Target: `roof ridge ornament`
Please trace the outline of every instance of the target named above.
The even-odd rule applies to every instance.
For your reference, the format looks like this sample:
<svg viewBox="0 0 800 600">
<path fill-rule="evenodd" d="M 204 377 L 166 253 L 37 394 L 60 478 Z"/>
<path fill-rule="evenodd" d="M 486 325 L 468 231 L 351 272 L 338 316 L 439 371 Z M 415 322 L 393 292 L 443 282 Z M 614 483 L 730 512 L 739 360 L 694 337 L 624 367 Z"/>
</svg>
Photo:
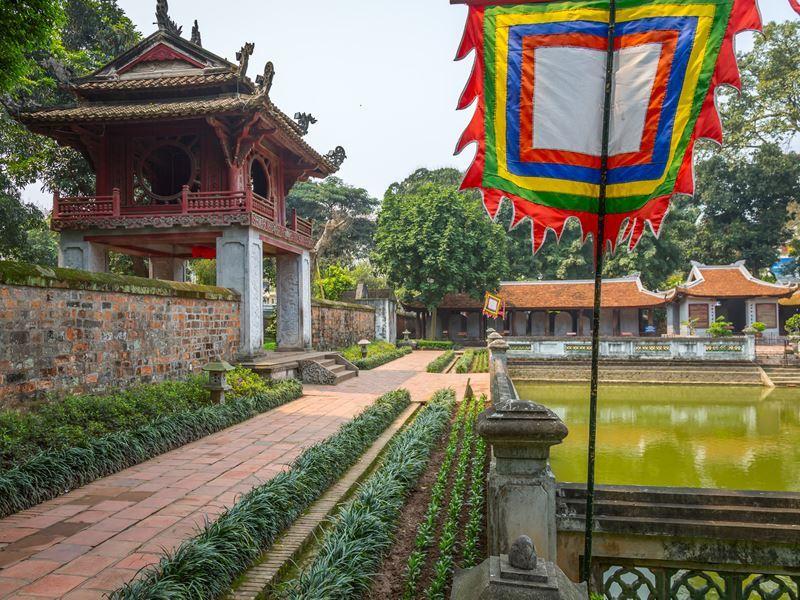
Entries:
<svg viewBox="0 0 800 600">
<path fill-rule="evenodd" d="M 202 47 L 202 41 L 198 23 L 199 22 L 195 19 L 192 29 L 190 41 L 198 46 Z"/>
<path fill-rule="evenodd" d="M 237 74 L 240 80 L 245 78 L 249 64 L 249 59 L 254 50 L 255 44 L 251 42 L 246 42 L 243 46 L 236 54 L 236 59 L 239 63 Z"/>
<path fill-rule="evenodd" d="M 344 161 L 347 157 L 345 150 L 342 146 L 337 146 L 335 149 L 327 153 L 324 157 L 325 159 L 338 168 L 342 165 Z"/>
<path fill-rule="evenodd" d="M 272 62 L 268 61 L 265 65 L 263 74 L 256 77 L 256 83 L 259 87 L 259 91 L 263 94 L 269 95 L 275 74 L 275 69 Z"/>
<path fill-rule="evenodd" d="M 157 24 L 159 29 L 175 35 L 180 36 L 182 31 L 182 27 L 178 26 L 169 16 L 168 0 L 157 0 L 156 12 Z"/>
<path fill-rule="evenodd" d="M 302 135 L 306 135 L 308 133 L 310 125 L 317 123 L 317 120 L 311 113 L 297 112 L 294 116 L 295 121 L 299 124 Z"/>
</svg>

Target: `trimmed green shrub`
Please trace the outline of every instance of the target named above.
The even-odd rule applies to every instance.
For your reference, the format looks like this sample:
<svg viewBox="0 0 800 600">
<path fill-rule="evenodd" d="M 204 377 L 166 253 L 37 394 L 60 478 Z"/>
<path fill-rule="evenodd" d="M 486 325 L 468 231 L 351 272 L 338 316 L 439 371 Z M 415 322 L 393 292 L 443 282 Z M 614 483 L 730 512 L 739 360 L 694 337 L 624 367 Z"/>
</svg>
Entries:
<svg viewBox="0 0 800 600">
<path fill-rule="evenodd" d="M 393 542 L 393 533 L 406 497 L 427 465 L 432 449 L 444 431 L 451 414 L 456 395 L 452 390 L 444 390 L 437 393 L 409 427 L 395 437 L 384 457 L 381 465 L 359 488 L 355 495 L 331 521 L 331 527 L 326 535 L 312 564 L 282 588 L 282 596 L 293 599 L 360 598 L 371 587 L 373 574 Z"/>
<path fill-rule="evenodd" d="M 426 369 L 428 373 L 441 373 L 453 360 L 455 353 L 453 350 L 449 350 L 432 361 L 428 364 Z"/>
<path fill-rule="evenodd" d="M 203 388 L 204 378 L 192 377 L 185 381 L 171 381 L 137 386 L 124 391 L 95 395 L 86 394 L 74 395 L 40 404 L 25 412 L 10 409 L 0 411 L 0 468 L 9 468 L 34 456 L 38 452 L 88 446 L 89 441 L 115 432 L 139 428 L 161 417 L 196 409 L 210 404 L 209 392 Z"/>
<path fill-rule="evenodd" d="M 353 420 L 343 425 L 336 434 L 304 451 L 294 462 L 289 470 L 280 473 L 266 483 L 251 490 L 215 521 L 207 524 L 197 536 L 181 544 L 179 548 L 163 557 L 157 565 L 148 569 L 138 578 L 112 593 L 110 598 L 118 600 L 167 598 L 174 599 L 217 598 L 227 591 L 236 577 L 255 562 L 263 552 L 273 544 L 277 536 L 299 516 L 352 466 L 364 452 L 410 403 L 410 395 L 405 389 L 385 394 Z"/>
<path fill-rule="evenodd" d="M 365 359 L 361 359 L 352 361 L 355 366 L 362 370 L 370 370 L 387 363 L 402 357 L 412 352 L 412 348 L 408 347 L 398 348 L 394 348 L 390 351 L 369 356 Z"/>
<path fill-rule="evenodd" d="M 395 345 L 385 341 L 372 341 L 367 347 L 367 358 L 395 351 L 396 349 Z M 362 358 L 360 345 L 354 344 L 346 348 L 340 350 L 340 354 L 346 359 L 352 362 L 363 359 Z"/>
<path fill-rule="evenodd" d="M 235 424 L 302 396 L 302 385 L 296 381 L 290 380 L 278 383 L 251 396 L 233 399 L 225 404 L 204 406 L 198 409 L 180 412 L 156 419 L 144 426 L 87 440 L 84 445 L 40 452 L 28 460 L 0 473 L 0 517 L 4 517 L 121 470 Z"/>
<path fill-rule="evenodd" d="M 450 350 L 454 348 L 454 343 L 451 341 L 427 340 L 416 340 L 417 348 L 421 350 Z"/>
</svg>

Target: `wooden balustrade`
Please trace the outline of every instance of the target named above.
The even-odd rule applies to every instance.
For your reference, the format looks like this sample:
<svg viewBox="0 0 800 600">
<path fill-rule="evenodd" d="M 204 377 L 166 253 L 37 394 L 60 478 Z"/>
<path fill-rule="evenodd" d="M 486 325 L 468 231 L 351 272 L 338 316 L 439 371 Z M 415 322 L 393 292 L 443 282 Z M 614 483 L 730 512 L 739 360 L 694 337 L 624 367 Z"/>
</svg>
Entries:
<svg viewBox="0 0 800 600">
<path fill-rule="evenodd" d="M 241 191 L 215 191 L 191 192 L 188 186 L 183 186 L 177 202 L 150 206 L 142 205 L 123 206 L 119 188 L 114 188 L 110 196 L 60 197 L 58 192 L 54 192 L 53 215 L 55 219 L 77 220 L 95 217 L 114 217 L 139 216 L 150 213 L 157 214 L 199 214 L 216 213 L 220 214 L 239 213 L 255 213 L 273 222 L 279 222 L 274 200 L 259 195 L 251 190 Z M 301 218 L 293 209 L 286 225 L 287 228 L 307 237 L 312 237 L 312 221 Z"/>
</svg>

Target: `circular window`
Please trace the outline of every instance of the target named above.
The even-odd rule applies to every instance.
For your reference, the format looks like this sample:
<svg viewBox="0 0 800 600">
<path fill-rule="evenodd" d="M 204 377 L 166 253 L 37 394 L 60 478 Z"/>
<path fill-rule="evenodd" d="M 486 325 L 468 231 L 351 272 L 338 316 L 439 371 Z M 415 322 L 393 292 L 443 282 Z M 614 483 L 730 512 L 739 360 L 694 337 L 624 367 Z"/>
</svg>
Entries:
<svg viewBox="0 0 800 600">
<path fill-rule="evenodd" d="M 148 195 L 159 201 L 165 202 L 178 198 L 184 185 L 190 185 L 194 179 L 194 168 L 192 156 L 183 146 L 173 143 L 168 143 L 156 147 L 142 160 L 140 178 Z"/>
</svg>

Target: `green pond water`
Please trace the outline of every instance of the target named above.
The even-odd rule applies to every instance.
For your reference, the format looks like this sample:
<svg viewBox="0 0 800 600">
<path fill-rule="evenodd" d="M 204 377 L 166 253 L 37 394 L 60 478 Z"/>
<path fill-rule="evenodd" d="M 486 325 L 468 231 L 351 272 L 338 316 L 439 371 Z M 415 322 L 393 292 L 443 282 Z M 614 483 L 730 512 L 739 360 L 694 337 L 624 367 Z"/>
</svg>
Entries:
<svg viewBox="0 0 800 600">
<path fill-rule="evenodd" d="M 598 403 L 597 484 L 608 484 L 696 487 L 800 492 L 800 390 L 789 388 L 769 390 L 760 387 L 640 385 L 614 386 L 601 384 Z M 568 482 L 586 482 L 586 448 L 588 437 L 588 385 L 542 385 L 521 381 L 515 383 L 521 398 L 544 404 L 560 416 L 571 431 L 563 443 L 552 450 L 552 468 L 558 480 Z"/>
</svg>

